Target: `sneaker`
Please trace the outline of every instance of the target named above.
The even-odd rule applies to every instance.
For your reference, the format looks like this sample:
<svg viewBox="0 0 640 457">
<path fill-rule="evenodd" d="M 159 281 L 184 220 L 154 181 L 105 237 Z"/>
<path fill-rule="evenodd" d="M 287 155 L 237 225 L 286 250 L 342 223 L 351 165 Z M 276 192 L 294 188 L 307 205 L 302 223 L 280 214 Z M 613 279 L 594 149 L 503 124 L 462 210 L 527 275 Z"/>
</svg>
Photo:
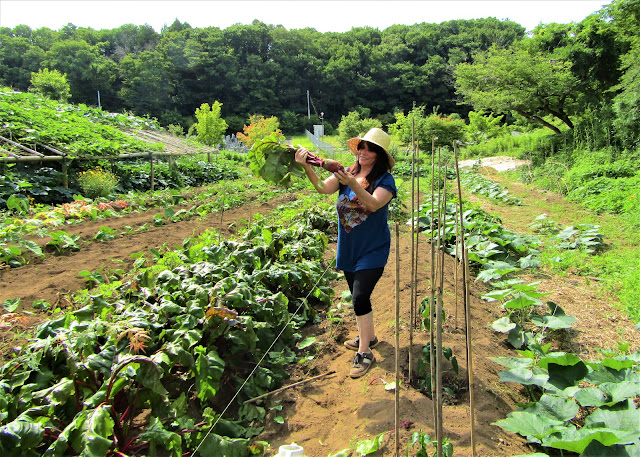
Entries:
<svg viewBox="0 0 640 457">
<path fill-rule="evenodd" d="M 373 352 L 360 353 L 358 352 L 354 357 L 352 367 L 349 374 L 350 378 L 358 378 L 364 375 L 370 369 L 371 365 L 375 362 L 375 358 Z"/>
<path fill-rule="evenodd" d="M 359 349 L 359 336 L 357 336 L 352 340 L 348 340 L 344 342 L 344 346 L 349 349 L 356 351 L 360 350 Z M 370 341 L 369 348 L 372 349 L 376 347 L 379 343 L 377 336 L 374 336 L 374 339 Z"/>
</svg>

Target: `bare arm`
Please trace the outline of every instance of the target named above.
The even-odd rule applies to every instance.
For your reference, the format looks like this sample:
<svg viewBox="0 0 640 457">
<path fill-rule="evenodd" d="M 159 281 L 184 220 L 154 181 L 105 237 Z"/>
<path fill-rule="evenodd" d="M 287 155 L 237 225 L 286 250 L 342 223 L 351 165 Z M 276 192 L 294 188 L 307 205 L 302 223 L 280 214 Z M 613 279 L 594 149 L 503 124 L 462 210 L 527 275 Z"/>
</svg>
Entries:
<svg viewBox="0 0 640 457">
<path fill-rule="evenodd" d="M 338 191 L 340 183 L 334 174 L 333 174 L 323 181 L 320 181 L 319 177 L 312 168 L 310 164 L 306 162 L 308 151 L 303 148 L 299 148 L 295 154 L 295 159 L 303 168 L 310 181 L 318 193 L 323 194 L 332 194 Z"/>
<path fill-rule="evenodd" d="M 380 187 L 376 188 L 372 194 L 365 190 L 352 175 L 343 171 L 339 171 L 333 174 L 341 184 L 347 185 L 352 189 L 364 207 L 369 211 L 374 212 L 381 208 L 391 201 L 393 194 L 387 189 Z"/>
</svg>

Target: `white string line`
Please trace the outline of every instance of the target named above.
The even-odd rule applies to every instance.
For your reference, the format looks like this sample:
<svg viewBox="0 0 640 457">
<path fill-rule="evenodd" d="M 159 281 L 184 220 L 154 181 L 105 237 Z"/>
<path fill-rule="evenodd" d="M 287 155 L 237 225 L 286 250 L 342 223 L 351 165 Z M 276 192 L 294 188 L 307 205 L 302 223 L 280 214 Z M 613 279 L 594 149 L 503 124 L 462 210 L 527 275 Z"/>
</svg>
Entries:
<svg viewBox="0 0 640 457">
<path fill-rule="evenodd" d="M 290 314 L 289 320 L 287 322 L 266 351 L 264 353 L 262 357 L 234 395 L 216 420 L 212 425 L 196 448 L 194 449 L 193 453 L 195 454 L 206 439 L 211 433 L 213 429 L 240 393 L 249 380 L 260 366 L 265 358 L 284 332 L 288 327 L 293 317 L 297 315 L 298 312 L 305 303 L 312 292 L 329 269 L 331 265 L 329 265 L 318 279 L 305 298 L 301 302 L 295 312 Z"/>
</svg>

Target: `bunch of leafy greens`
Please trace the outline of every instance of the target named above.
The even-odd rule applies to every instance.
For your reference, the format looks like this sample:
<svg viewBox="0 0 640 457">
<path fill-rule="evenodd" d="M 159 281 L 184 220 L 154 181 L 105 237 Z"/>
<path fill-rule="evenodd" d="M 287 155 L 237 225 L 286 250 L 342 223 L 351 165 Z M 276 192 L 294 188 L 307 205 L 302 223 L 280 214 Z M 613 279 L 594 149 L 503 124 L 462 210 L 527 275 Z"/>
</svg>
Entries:
<svg viewBox="0 0 640 457">
<path fill-rule="evenodd" d="M 281 143 L 275 133 L 255 143 L 249 151 L 250 167 L 253 172 L 261 177 L 266 181 L 272 184 L 286 187 L 290 187 L 292 175 L 300 177 L 304 176 L 304 170 L 295 160 L 294 154 L 295 150 L 289 146 Z"/>
</svg>

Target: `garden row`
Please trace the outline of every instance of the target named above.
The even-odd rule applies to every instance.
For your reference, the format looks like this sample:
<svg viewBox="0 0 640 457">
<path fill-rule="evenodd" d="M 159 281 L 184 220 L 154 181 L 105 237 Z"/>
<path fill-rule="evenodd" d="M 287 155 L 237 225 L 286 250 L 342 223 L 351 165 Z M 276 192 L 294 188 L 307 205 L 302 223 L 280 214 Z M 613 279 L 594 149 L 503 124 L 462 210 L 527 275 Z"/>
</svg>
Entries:
<svg viewBox="0 0 640 457">
<path fill-rule="evenodd" d="M 499 219 L 474 208 L 464 213 L 465 244 L 469 249 L 469 259 L 476 272 L 476 278 L 490 288 L 481 298 L 500 304 L 506 315 L 492 323 L 494 331 L 505 334 L 509 343 L 519 356 L 491 358 L 507 369 L 500 374 L 500 381 L 522 384 L 530 400 L 494 424 L 508 431 L 519 434 L 553 455 L 554 450 L 575 452 L 583 457 L 592 457 L 604 455 L 633 456 L 640 452 L 640 410 L 637 401 L 640 395 L 640 353 L 606 350 L 601 361 L 587 361 L 571 353 L 552 350 L 555 338 L 570 329 L 576 318 L 566 315 L 561 307 L 550 301 L 543 303 L 541 298 L 548 294 L 537 290 L 538 283 L 526 284 L 516 276 L 521 269 L 539 266 L 537 256 L 544 236 L 544 248 L 580 250 L 596 255 L 603 247 L 603 236 L 598 232 L 599 227 L 587 224 L 565 227 L 552 221 L 544 214 L 537 217 L 530 226 L 539 236 L 522 236 L 502 228 Z M 442 240 L 449 253 L 455 255 L 459 250 L 455 243 L 457 220 L 456 201 L 447 202 L 445 218 L 445 235 Z M 420 226 L 428 231 L 432 220 L 437 220 L 438 212 L 427 205 L 421 208 Z M 545 457 L 547 453 L 539 452 L 534 456 Z"/>
</svg>

